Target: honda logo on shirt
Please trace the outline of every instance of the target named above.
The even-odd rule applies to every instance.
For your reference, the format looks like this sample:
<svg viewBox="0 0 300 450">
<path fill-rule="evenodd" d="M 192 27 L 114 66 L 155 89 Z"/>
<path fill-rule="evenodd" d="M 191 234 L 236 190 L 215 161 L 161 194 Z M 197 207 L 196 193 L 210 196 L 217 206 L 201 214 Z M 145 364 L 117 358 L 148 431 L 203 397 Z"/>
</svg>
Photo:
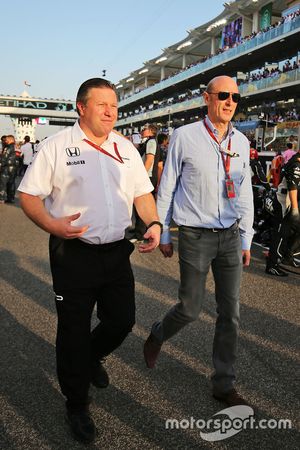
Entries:
<svg viewBox="0 0 300 450">
<path fill-rule="evenodd" d="M 71 157 L 76 157 L 80 155 L 80 151 L 78 147 L 70 147 L 65 149 L 68 156 Z"/>
</svg>

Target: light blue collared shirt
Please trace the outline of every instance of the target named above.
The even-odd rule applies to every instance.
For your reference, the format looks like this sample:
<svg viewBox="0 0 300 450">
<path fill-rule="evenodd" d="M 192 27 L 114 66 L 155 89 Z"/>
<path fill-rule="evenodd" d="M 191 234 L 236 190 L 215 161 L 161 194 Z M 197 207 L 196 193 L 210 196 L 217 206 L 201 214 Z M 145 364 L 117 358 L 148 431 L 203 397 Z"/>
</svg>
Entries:
<svg viewBox="0 0 300 450">
<path fill-rule="evenodd" d="M 161 244 L 171 243 L 171 237 L 169 229 L 172 217 L 177 225 L 182 225 L 207 228 L 229 228 L 239 219 L 239 228 L 242 241 L 242 248 L 246 250 L 250 249 L 253 235 L 253 199 L 249 160 L 249 143 L 247 138 L 230 124 L 227 135 L 220 145 L 212 139 L 205 127 L 203 121 L 184 126 L 174 131 L 171 138 L 166 162 L 160 184 L 157 203 L 159 217 L 164 227 L 164 231 L 161 237 Z M 230 158 L 230 176 L 234 183 L 235 198 L 228 198 L 225 181 L 225 171 L 221 151 L 227 150 L 229 139 L 231 139 L 231 153 L 235 153 L 235 156 Z M 218 132 L 206 116 L 206 122 L 217 138 Z"/>
</svg>

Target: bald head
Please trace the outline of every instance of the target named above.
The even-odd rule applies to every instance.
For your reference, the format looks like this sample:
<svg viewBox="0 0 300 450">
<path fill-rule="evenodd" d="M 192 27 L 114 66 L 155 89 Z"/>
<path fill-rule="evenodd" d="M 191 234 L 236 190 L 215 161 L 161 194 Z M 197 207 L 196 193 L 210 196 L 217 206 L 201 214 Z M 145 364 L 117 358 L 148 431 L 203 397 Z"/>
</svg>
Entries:
<svg viewBox="0 0 300 450">
<path fill-rule="evenodd" d="M 219 86 L 224 86 L 224 85 L 228 86 L 228 90 L 227 88 L 226 91 L 231 92 L 238 92 L 238 87 L 234 79 L 228 76 L 222 75 L 224 76 L 218 76 L 214 78 L 208 83 L 207 87 L 206 92 L 214 92 L 217 90 L 222 90 L 224 89 L 219 89 Z M 234 89 L 234 91 L 233 91 L 229 89 Z"/>
</svg>

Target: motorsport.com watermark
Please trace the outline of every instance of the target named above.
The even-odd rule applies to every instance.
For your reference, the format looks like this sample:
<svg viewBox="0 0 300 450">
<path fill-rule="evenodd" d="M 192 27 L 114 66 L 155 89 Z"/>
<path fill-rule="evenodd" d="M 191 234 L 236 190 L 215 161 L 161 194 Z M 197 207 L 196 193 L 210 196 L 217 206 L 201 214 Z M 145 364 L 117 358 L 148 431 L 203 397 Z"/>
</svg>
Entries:
<svg viewBox="0 0 300 450">
<path fill-rule="evenodd" d="M 165 429 L 169 430 L 178 429 L 196 429 L 200 430 L 200 435 L 202 439 L 212 442 L 226 439 L 246 429 L 263 430 L 273 430 L 271 429 L 281 430 L 292 429 L 292 424 L 290 419 L 276 419 L 272 418 L 268 419 L 262 419 L 258 420 L 254 418 L 254 412 L 251 407 L 243 405 L 239 405 L 224 409 L 218 412 L 211 418 L 207 420 L 203 419 L 196 419 L 192 417 L 180 419 L 168 418 L 165 422 Z M 224 416 L 221 418 L 217 418 L 214 416 Z"/>
</svg>

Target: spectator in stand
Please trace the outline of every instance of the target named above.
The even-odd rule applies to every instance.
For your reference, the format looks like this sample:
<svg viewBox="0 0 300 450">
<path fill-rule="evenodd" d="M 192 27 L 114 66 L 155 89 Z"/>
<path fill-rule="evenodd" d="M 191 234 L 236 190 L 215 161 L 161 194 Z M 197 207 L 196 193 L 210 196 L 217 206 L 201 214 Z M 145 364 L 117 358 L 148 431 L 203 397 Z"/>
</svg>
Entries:
<svg viewBox="0 0 300 450">
<path fill-rule="evenodd" d="M 286 72 L 292 69 L 292 66 L 289 60 L 287 60 L 284 65 L 283 68 L 283 72 Z"/>
<path fill-rule="evenodd" d="M 24 143 L 21 147 L 21 153 L 23 157 L 23 163 L 22 167 L 20 171 L 20 176 L 23 176 L 25 173 L 28 167 L 31 163 L 33 158 L 33 150 L 32 145 L 30 141 L 30 135 L 29 137 L 28 135 L 24 137 Z"/>
<path fill-rule="evenodd" d="M 293 156 L 297 153 L 293 150 L 293 143 L 289 142 L 287 143 L 287 147 L 285 151 L 284 150 L 282 154 L 283 158 L 283 163 L 286 164 L 292 156 Z"/>
</svg>

